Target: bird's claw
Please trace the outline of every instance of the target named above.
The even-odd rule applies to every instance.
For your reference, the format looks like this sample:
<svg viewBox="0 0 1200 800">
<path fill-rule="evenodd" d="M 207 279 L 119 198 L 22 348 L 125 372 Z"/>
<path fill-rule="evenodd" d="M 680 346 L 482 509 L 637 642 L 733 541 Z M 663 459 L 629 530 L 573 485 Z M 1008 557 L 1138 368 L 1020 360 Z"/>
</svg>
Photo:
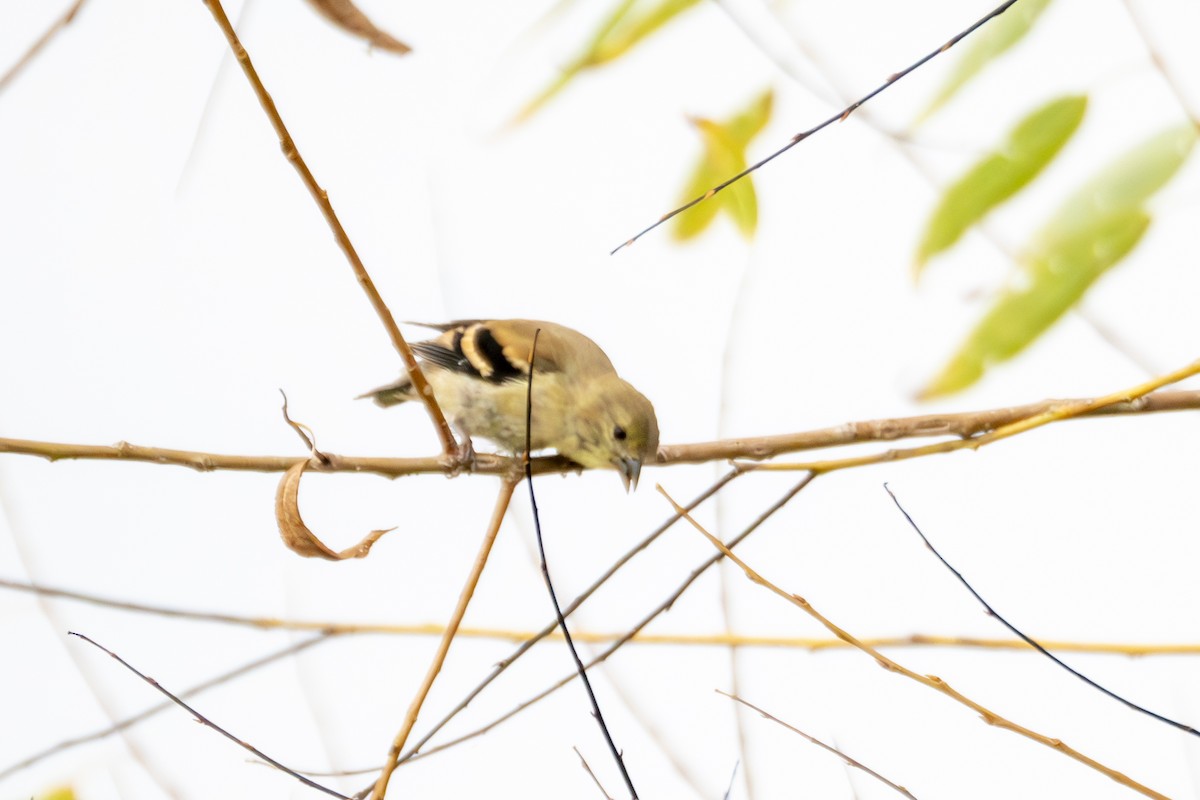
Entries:
<svg viewBox="0 0 1200 800">
<path fill-rule="evenodd" d="M 461 441 L 452 453 L 443 455 L 441 460 L 448 477 L 455 477 L 464 472 L 470 473 L 474 471 L 476 466 L 476 455 L 471 438 L 467 436 L 463 436 Z"/>
</svg>

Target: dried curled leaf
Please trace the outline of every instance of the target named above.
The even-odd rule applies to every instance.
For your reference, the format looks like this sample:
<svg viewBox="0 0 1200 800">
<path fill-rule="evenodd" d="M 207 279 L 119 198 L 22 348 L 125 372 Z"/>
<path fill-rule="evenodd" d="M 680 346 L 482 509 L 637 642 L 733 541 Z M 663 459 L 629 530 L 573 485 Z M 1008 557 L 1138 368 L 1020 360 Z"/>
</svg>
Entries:
<svg viewBox="0 0 1200 800">
<path fill-rule="evenodd" d="M 411 51 L 410 47 L 376 26 L 362 11 L 349 0 L 309 0 L 310 4 L 327 19 L 348 33 L 366 41 L 372 46 L 399 55 L 406 54 Z"/>
<path fill-rule="evenodd" d="M 918 116 L 916 124 L 922 122 L 933 114 L 991 62 L 1020 41 L 1032 28 L 1037 19 L 1049 4 L 1051 0 L 1021 0 L 974 35 L 941 88 L 923 112 Z"/>
<path fill-rule="evenodd" d="M 769 90 L 755 98 L 745 110 L 723 123 L 695 117 L 692 121 L 703 142 L 705 152 L 681 194 L 685 202 L 702 195 L 717 184 L 744 170 L 747 164 L 746 151 L 750 142 L 765 126 L 769 120 L 773 103 L 773 93 Z M 757 222 L 757 199 L 752 180 L 746 177 L 723 190 L 719 196 L 699 204 L 676 217 L 672 231 L 674 238 L 681 241 L 693 238 L 705 230 L 721 210 L 728 213 L 742 234 L 748 238 L 755 233 Z"/>
<path fill-rule="evenodd" d="M 320 541 L 304 522 L 298 509 L 298 494 L 300 479 L 307 466 L 307 461 L 301 461 L 289 468 L 281 479 L 277 489 L 275 508 L 277 521 L 282 539 L 287 547 L 301 556 L 322 558 L 334 561 L 365 557 L 378 539 L 392 529 L 373 531 L 356 544 L 341 551 L 334 551 Z"/>
<path fill-rule="evenodd" d="M 919 277 L 924 266 L 931 257 L 953 246 L 967 230 L 1033 180 L 1053 159 L 1079 127 L 1087 107 L 1087 96 L 1068 96 L 1053 100 L 1028 115 L 1017 124 L 1000 147 L 977 162 L 960 178 L 947 187 L 938 205 L 928 221 L 914 260 L 914 279 Z"/>
</svg>

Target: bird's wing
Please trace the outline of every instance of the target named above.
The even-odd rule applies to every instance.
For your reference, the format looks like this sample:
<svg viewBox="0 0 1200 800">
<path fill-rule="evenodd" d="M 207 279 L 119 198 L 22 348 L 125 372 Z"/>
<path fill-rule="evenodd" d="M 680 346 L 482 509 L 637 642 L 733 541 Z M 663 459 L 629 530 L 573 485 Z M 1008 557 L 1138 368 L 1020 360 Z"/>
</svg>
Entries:
<svg viewBox="0 0 1200 800">
<path fill-rule="evenodd" d="M 576 331 L 554 323 L 531 320 L 512 319 L 508 320 L 464 320 L 430 327 L 444 331 L 441 335 L 431 340 L 415 344 L 412 349 L 426 360 L 447 369 L 496 383 L 524 379 L 528 374 L 530 353 L 533 347 L 535 333 L 539 331 L 534 372 L 542 374 L 567 372 L 578 379 L 613 370 L 611 362 L 594 342 Z"/>
</svg>

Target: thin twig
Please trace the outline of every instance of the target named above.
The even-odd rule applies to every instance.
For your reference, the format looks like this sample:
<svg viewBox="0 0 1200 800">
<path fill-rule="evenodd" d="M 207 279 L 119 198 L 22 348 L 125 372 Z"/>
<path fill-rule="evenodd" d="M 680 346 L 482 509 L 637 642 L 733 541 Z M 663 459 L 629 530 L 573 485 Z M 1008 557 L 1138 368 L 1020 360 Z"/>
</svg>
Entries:
<svg viewBox="0 0 1200 800">
<path fill-rule="evenodd" d="M 943 191 L 945 187 L 939 177 L 926 161 L 919 156 L 917 144 L 906 136 L 896 134 L 875 121 L 869 109 L 863 107 L 858 114 L 858 119 L 881 134 L 935 192 Z M 1160 370 L 1153 368 L 1151 362 L 1094 315 L 1088 313 L 1082 304 L 1071 310 L 1108 345 L 1148 375 L 1157 374 Z M 732 4 L 723 1 L 718 3 L 743 31 L 751 42 L 786 75 L 808 91 L 818 94 L 798 72 L 761 38 L 750 23 L 746 21 Z M 789 36 L 794 45 L 831 86 L 840 102 L 847 102 L 850 96 L 807 44 L 780 15 L 776 7 L 765 9 Z M 987 241 L 1010 263 L 1017 263 L 1019 256 L 984 220 L 975 226 Z"/>
<path fill-rule="evenodd" d="M 723 800 L 730 800 L 737 774 L 740 761 L 735 761 L 735 765 L 731 773 L 727 788 L 723 796 Z"/>
<path fill-rule="evenodd" d="M 1191 107 L 1189 100 L 1176 77 L 1168 68 L 1165 61 L 1159 53 L 1141 16 L 1135 8 L 1134 3 L 1130 0 L 1124 0 L 1125 9 L 1151 60 L 1170 90 L 1174 94 L 1181 109 L 1195 125 L 1200 126 L 1200 113 Z"/>
<path fill-rule="evenodd" d="M 525 416 L 525 447 L 523 456 L 525 477 L 528 488 L 542 575 L 553 606 L 558 624 L 576 667 L 577 672 L 588 696 L 592 711 L 629 792 L 633 800 L 638 800 L 637 792 L 623 760 L 623 753 L 617 746 L 605 721 L 597 699 L 584 665 L 573 642 L 549 572 L 533 481 L 533 475 L 530 461 L 532 425 L 532 394 L 534 375 L 534 363 L 540 328 L 535 330 L 528 361 L 527 390 Z"/>
<path fill-rule="evenodd" d="M 836 122 L 843 121 L 861 106 L 903 78 L 953 46 L 992 19 L 1007 11 L 1017 0 L 1007 0 L 999 6 L 942 45 L 902 70 L 889 76 L 887 80 L 865 95 L 847 106 L 843 110 L 812 127 L 793 136 L 787 144 L 721 183 L 709 189 L 706 193 L 663 215 L 660 219 L 610 251 L 611 255 L 632 244 L 644 235 L 684 211 L 710 198 L 737 181 L 777 158 L 805 139 Z"/>
<path fill-rule="evenodd" d="M 443 457 L 450 458 L 458 451 L 453 434 L 413 353 L 400 331 L 392 314 L 376 288 L 332 206 L 326 191 L 320 186 L 298 150 L 270 95 L 263 84 L 247 52 L 239 40 L 219 0 L 204 0 L 230 46 L 277 135 L 284 155 L 297 172 L 325 218 L 334 235 L 335 239 L 347 258 L 356 278 L 386 330 L 394 347 L 401 357 L 416 394 L 423 402 L 434 424 L 442 445 Z"/>
<path fill-rule="evenodd" d="M 0 92 L 4 91 L 17 76 L 58 33 L 73 21 L 86 0 L 76 0 L 73 4 L 58 18 L 0 78 Z"/>
<path fill-rule="evenodd" d="M 1045 412 L 1090 401 L 1066 398 L 980 411 L 932 414 L 851 422 L 809 431 L 758 437 L 739 437 L 719 441 L 661 446 L 655 465 L 694 464 L 740 458 L 758 460 L 796 452 L 854 444 L 934 437 L 973 438 Z M 285 472 L 297 463 L 296 455 L 234 455 L 137 445 L 126 442 L 109 445 L 63 443 L 0 437 L 0 453 L 37 456 L 51 460 L 108 460 L 180 466 L 203 472 L 221 470 L 263 472 Z M 403 458 L 348 456 L 326 453 L 329 464 L 311 464 L 309 472 L 349 472 L 374 474 L 390 478 L 423 474 L 446 474 L 446 463 L 441 457 Z M 1200 390 L 1161 391 L 1127 402 L 1115 402 L 1067 417 L 1067 419 L 1146 414 L 1200 409 Z M 514 461 L 506 456 L 477 453 L 474 473 L 503 476 L 512 472 Z M 531 459 L 535 475 L 579 471 L 580 466 L 557 455 Z"/>
<path fill-rule="evenodd" d="M 614 800 L 607 792 L 588 764 L 584 757 L 577 747 L 573 746 L 573 749 L 579 758 L 583 768 L 591 778 L 599 791 L 608 800 Z"/>
<path fill-rule="evenodd" d="M 898 509 L 929 550 L 983 606 L 988 614 L 1027 644 L 1075 677 L 1108 696 L 1132 709 L 1192 735 L 1200 737 L 1200 732 L 1190 726 L 1145 708 L 1106 688 L 1062 661 L 1043 646 L 1010 623 L 991 606 L 971 585 L 959 571 L 947 561 L 933 545 L 885 482 L 884 487 Z"/>
<path fill-rule="evenodd" d="M 79 638 L 100 649 L 168 698 L 175 704 L 189 712 L 196 720 L 247 750 L 263 761 L 310 787 L 342 800 L 352 799 L 318 783 L 277 761 L 251 745 L 235 736 L 210 720 L 165 688 L 157 681 L 141 672 L 115 653 L 83 634 L 69 630 L 68 634 Z"/>
<path fill-rule="evenodd" d="M 368 791 L 374 800 L 381 800 L 385 797 L 390 777 L 398 765 L 400 755 L 415 724 L 422 706 L 443 665 L 449 649 L 468 607 L 502 523 L 517 482 L 511 476 L 502 481 L 491 520 L 459 598 L 424 679 L 409 707 L 401 728 L 395 737 L 387 755 L 387 759 L 376 782 L 356 796 L 364 796 Z"/>
<path fill-rule="evenodd" d="M 0 770 L 0 780 L 41 761 L 73 748 L 102 739 L 132 727 L 161 712 L 172 708 L 174 704 L 170 701 L 164 701 L 132 716 L 126 717 L 96 731 L 67 739 L 23 759 Z M 335 634 L 327 633 L 305 639 L 202 682 L 179 693 L 178 697 L 187 698 L 221 685 L 281 659 L 298 653 L 332 638 Z"/>
<path fill-rule="evenodd" d="M 0 578 L 0 588 L 74 601 L 136 613 L 267 630 L 309 631 L 341 635 L 379 634 L 409 636 L 443 636 L 446 626 L 439 623 L 411 624 L 362 623 L 246 616 L 160 606 L 127 601 L 37 584 Z M 849 647 L 847 643 L 836 638 L 754 635 L 721 632 L 708 634 L 637 634 L 629 644 L 698 647 L 732 647 L 782 648 L 813 651 L 837 650 Z M 1042 640 L 1042 645 L 1052 650 L 1105 655 L 1136 656 L 1167 656 L 1200 655 L 1200 643 L 1173 643 L 1086 642 L 1069 640 Z M 936 647 L 1026 651 L 1033 649 L 1022 640 L 921 634 L 896 637 L 864 637 L 862 641 L 875 647 L 886 648 Z M 507 641 L 526 645 L 544 639 L 559 641 L 562 637 L 552 623 L 550 630 L 531 630 L 459 627 L 456 637 Z M 625 636 L 624 632 L 575 630 L 572 635 L 577 642 L 607 644 Z M 515 660 L 511 655 L 505 663 Z"/>
<path fill-rule="evenodd" d="M 490 673 L 420 739 L 411 746 L 401 759 L 402 762 L 420 757 L 418 754 L 422 747 L 459 713 L 463 710 L 498 677 L 538 642 L 555 632 L 557 628 L 557 620 L 553 620 L 534 635 L 526 638 L 508 657 L 498 662 Z M 680 518 L 677 514 L 672 516 L 630 549 L 605 570 L 592 584 L 563 609 L 564 617 L 568 617 L 584 602 L 637 554 L 646 548 Z M 729 471 L 694 498 L 687 508 L 693 509 L 718 492 L 740 474 L 736 471 Z"/>
<path fill-rule="evenodd" d="M 795 727 L 781 720 L 770 713 L 732 693 L 727 693 L 717 688 L 716 692 L 728 698 L 757 712 L 764 717 L 799 735 L 811 743 L 837 756 L 850 766 L 861 770 L 880 781 L 911 800 L 918 800 L 906 788 L 897 784 L 834 747 L 823 742 Z"/>
<path fill-rule="evenodd" d="M 823 473 L 849 468 L 951 452 L 964 449 L 976 450 L 984 446 L 1046 425 L 1094 412 L 1114 404 L 1132 402 L 1161 388 L 1200 373 L 1200 359 L 1186 366 L 1139 385 L 1090 400 L 1073 401 L 1049 407 L 1043 412 L 1009 423 L 980 436 L 957 441 L 941 442 L 914 448 L 893 450 L 863 456 L 817 462 L 797 463 L 741 464 L 743 468 L 749 470 L 788 471 L 796 470 Z"/>
<path fill-rule="evenodd" d="M 587 670 L 605 661 L 655 619 L 672 607 L 696 579 L 725 556 L 718 552 L 696 567 L 681 584 L 662 602 L 607 648 L 590 660 L 586 665 Z M 419 753 L 414 750 L 405 756 L 405 760 L 421 758 L 452 747 L 484 734 L 568 684 L 577 677 L 576 673 L 571 673 L 516 707 L 479 728 Z M 810 474 L 804 477 L 739 533 L 728 542 L 729 547 L 735 546 L 744 540 L 811 483 L 815 476 Z M 502 664 L 456 708 L 456 712 L 462 709 L 506 665 Z M 686 515 L 677 512 L 677 518 Z"/>
<path fill-rule="evenodd" d="M 730 547 L 711 534 L 675 502 L 659 484 L 657 489 L 679 513 L 723 555 L 739 566 L 749 580 L 765 588 L 801 609 L 835 635 L 871 657 L 884 669 L 902 675 L 949 697 L 978 713 L 987 724 L 1014 732 L 1079 761 L 1119 783 L 1143 794 L 1161 800 L 1169 800 L 1166 796 L 1087 756 L 1056 738 L 1052 738 L 1015 723 L 963 695 L 937 676 L 921 674 L 905 667 L 864 643 L 820 614 L 810 603 L 798 594 L 788 593 L 761 575 L 732 552 Z"/>
</svg>

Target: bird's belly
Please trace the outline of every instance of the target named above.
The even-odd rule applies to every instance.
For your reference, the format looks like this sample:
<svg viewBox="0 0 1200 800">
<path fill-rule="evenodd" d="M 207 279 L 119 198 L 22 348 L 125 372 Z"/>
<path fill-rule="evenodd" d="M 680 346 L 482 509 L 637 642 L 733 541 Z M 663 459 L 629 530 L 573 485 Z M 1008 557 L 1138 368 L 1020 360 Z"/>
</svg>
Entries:
<svg viewBox="0 0 1200 800">
<path fill-rule="evenodd" d="M 472 437 L 490 440 L 506 451 L 516 454 L 525 451 L 527 388 L 525 382 L 512 382 L 497 384 L 482 382 L 465 383 L 461 381 L 432 380 L 435 395 L 445 414 L 455 426 Z M 540 390 L 535 376 L 530 450 L 548 449 L 559 437 L 560 422 L 551 415 L 539 412 L 545 407 L 545 390 Z"/>
</svg>

